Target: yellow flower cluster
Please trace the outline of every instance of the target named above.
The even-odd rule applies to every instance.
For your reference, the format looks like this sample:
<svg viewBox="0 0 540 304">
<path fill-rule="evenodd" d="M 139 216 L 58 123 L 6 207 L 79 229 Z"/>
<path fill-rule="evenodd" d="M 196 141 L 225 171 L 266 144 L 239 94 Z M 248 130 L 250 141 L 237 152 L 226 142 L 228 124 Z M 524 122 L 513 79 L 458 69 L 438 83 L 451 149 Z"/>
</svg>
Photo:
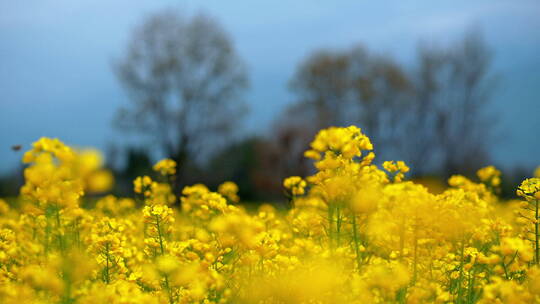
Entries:
<svg viewBox="0 0 540 304">
<path fill-rule="evenodd" d="M 101 170 L 101 161 L 94 152 L 87 154 L 76 151 L 55 139 L 40 139 L 25 156 L 25 183 L 15 204 L 0 199 L 0 303 L 83 303 L 136 304 L 215 303 L 540 303 L 540 181 L 538 177 L 525 180 L 516 191 L 522 200 L 503 201 L 496 196 L 502 174 L 494 167 L 481 168 L 477 173 L 480 183 L 456 174 L 448 180 L 449 187 L 439 194 L 430 193 L 426 187 L 404 179 L 409 169 L 403 161 L 386 161 L 380 167 L 372 163 L 375 156 L 369 138 L 356 127 L 322 129 L 305 155 L 315 160 L 317 171 L 306 177 L 293 176 L 282 181 L 292 207 L 282 210 L 266 204 L 252 211 L 239 204 L 238 185 L 225 181 L 215 192 L 201 184 L 186 187 L 179 193 L 174 193 L 170 177 L 175 174 L 176 164 L 170 160 L 159 161 L 154 167 L 158 174 L 166 176 L 138 177 L 134 182 L 135 198 L 120 198 L 110 195 L 94 200 L 84 209 L 79 207 L 89 189 L 88 176 Z"/>
<path fill-rule="evenodd" d="M 478 170 L 477 175 L 478 177 L 482 182 L 487 184 L 492 187 L 499 187 L 501 183 L 501 172 L 493 166 L 488 166 Z"/>
<path fill-rule="evenodd" d="M 71 207 L 77 206 L 84 192 L 103 192 L 109 190 L 113 183 L 113 178 L 110 172 L 101 168 L 102 164 L 101 154 L 94 150 L 76 151 L 65 145 L 60 140 L 43 137 L 33 144 L 33 148 L 24 154 L 23 162 L 29 166 L 24 170 L 25 184 L 20 191 L 22 196 L 32 201 L 38 202 L 41 207 L 51 206 L 56 208 Z"/>
<path fill-rule="evenodd" d="M 305 194 L 305 189 L 307 185 L 306 181 L 304 181 L 301 177 L 297 176 L 293 176 L 286 178 L 283 183 L 283 186 L 292 193 L 293 196 L 301 195 Z"/>
<path fill-rule="evenodd" d="M 517 194 L 517 195 L 521 196 L 527 199 L 528 200 L 539 200 L 540 198 L 540 178 L 529 178 L 531 179 L 527 179 L 518 187 Z"/>
<path fill-rule="evenodd" d="M 175 161 L 171 159 L 166 158 L 166 159 L 161 160 L 153 166 L 153 170 L 160 173 L 160 174 L 165 176 L 172 175 L 176 174 L 176 167 L 177 165 Z"/>
<path fill-rule="evenodd" d="M 151 204 L 165 204 L 169 205 L 174 203 L 177 200 L 172 192 L 172 186 L 168 183 L 161 183 L 154 181 L 148 176 L 143 176 L 141 177 L 137 177 L 134 181 L 134 192 L 137 194 L 142 194 L 146 203 L 151 202 Z"/>
<path fill-rule="evenodd" d="M 218 186 L 218 192 L 223 196 L 228 199 L 229 202 L 234 203 L 238 203 L 240 199 L 238 195 L 239 188 L 238 187 L 235 183 L 230 181 L 227 181 Z"/>
<path fill-rule="evenodd" d="M 394 174 L 394 181 L 396 182 L 400 182 L 402 181 L 404 177 L 404 173 L 406 173 L 411 169 L 404 163 L 406 162 L 400 161 L 395 162 L 393 161 L 384 161 L 382 165 L 385 170 L 392 174 Z"/>
<path fill-rule="evenodd" d="M 320 158 L 320 153 L 330 153 L 334 155 L 341 155 L 345 158 L 350 159 L 361 156 L 361 150 L 372 150 L 373 147 L 368 137 L 361 133 L 361 129 L 351 125 L 350 127 L 344 128 L 333 127 L 320 131 L 313 142 L 311 144 L 312 149 L 305 152 L 306 156 L 316 159 Z"/>
<path fill-rule="evenodd" d="M 23 159 L 24 163 L 31 164 L 24 170 L 25 184 L 21 189 L 21 194 L 31 200 L 37 202 L 40 206 L 45 207 L 52 205 L 59 207 L 77 206 L 80 198 L 84 192 L 82 181 L 76 173 L 74 161 L 76 157 L 74 152 L 70 147 L 66 146 L 57 139 L 42 138 L 33 144 L 33 149 L 25 153 Z"/>
</svg>

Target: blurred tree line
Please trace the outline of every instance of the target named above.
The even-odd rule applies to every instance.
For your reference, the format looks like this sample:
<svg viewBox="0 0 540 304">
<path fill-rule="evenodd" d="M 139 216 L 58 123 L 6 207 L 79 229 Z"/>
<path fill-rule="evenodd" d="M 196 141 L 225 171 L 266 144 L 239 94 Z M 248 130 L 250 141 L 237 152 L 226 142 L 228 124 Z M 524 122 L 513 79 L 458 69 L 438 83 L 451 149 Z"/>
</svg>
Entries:
<svg viewBox="0 0 540 304">
<path fill-rule="evenodd" d="M 138 175 L 151 174 L 152 156 L 156 150 L 176 161 L 179 165 L 175 182 L 177 190 L 186 185 L 201 182 L 213 188 L 225 180 L 232 180 L 240 186 L 240 196 L 245 200 L 282 200 L 282 179 L 292 175 L 304 176 L 311 173 L 313 166 L 303 155 L 317 131 L 328 126 L 358 125 L 373 141 L 378 160 L 404 160 L 412 167 L 412 177 L 432 176 L 441 181 L 456 173 L 471 176 L 478 168 L 491 163 L 490 150 L 497 118 L 490 111 L 490 98 L 496 86 L 496 78 L 491 71 L 492 53 L 478 31 L 471 31 L 449 46 L 420 45 L 413 63 L 404 66 L 391 57 L 374 53 L 364 46 L 357 45 L 348 49 L 315 51 L 299 64 L 290 82 L 290 89 L 296 99 L 275 121 L 269 136 L 239 138 L 236 130 L 247 109 L 242 96 L 248 85 L 248 76 L 244 65 L 224 27 L 211 17 L 201 14 L 189 17 L 172 10 L 164 10 L 148 17 L 134 31 L 123 56 L 114 61 L 113 70 L 129 97 L 130 103 L 119 109 L 114 121 L 116 127 L 122 131 L 136 133 L 150 148 L 114 147 L 107 153 L 117 179 L 116 194 L 131 195 L 132 181 Z M 505 194 L 512 195 L 516 184 L 531 173 L 520 168 L 506 175 Z M 14 179 L 0 181 L 0 195 L 12 194 Z M 124 166 L 118 168 L 116 159 L 124 159 Z"/>
<path fill-rule="evenodd" d="M 331 126 L 358 125 L 372 138 L 379 160 L 402 159 L 411 165 L 415 177 L 434 176 L 443 180 L 456 172 L 471 176 L 478 168 L 491 163 L 489 150 L 496 120 L 488 104 L 496 84 L 491 69 L 492 54 L 479 32 L 470 31 L 452 45 L 445 47 L 420 45 L 415 61 L 407 66 L 399 63 L 391 57 L 373 53 L 363 45 L 341 50 L 318 50 L 301 62 L 290 82 L 290 89 L 297 99 L 276 120 L 268 137 L 251 137 L 234 141 L 234 129 L 245 109 L 240 97 L 247 84 L 247 75 L 230 39 L 216 21 L 202 14 L 188 18 L 176 12 L 164 11 L 149 17 L 134 33 L 125 55 L 115 67 L 119 79 L 126 88 L 133 103 L 120 111 L 117 120 L 124 129 L 146 134 L 166 154 L 181 166 L 177 176 L 178 186 L 200 182 L 215 186 L 223 180 L 233 180 L 239 184 L 245 198 L 253 200 L 279 198 L 282 190 L 281 181 L 289 175 L 308 175 L 313 168 L 303 153 L 318 130 Z M 143 163 L 147 169 L 150 161 L 142 162 L 130 152 L 126 171 Z M 126 181 L 137 175 L 126 173 Z"/>
</svg>

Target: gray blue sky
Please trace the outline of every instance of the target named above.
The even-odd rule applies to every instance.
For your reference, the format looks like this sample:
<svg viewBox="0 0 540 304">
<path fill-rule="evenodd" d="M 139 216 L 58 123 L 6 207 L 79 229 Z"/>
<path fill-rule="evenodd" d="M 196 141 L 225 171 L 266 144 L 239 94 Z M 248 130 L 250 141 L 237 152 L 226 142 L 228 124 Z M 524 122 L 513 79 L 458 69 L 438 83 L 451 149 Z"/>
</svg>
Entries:
<svg viewBox="0 0 540 304">
<path fill-rule="evenodd" d="M 457 39 L 471 26 L 482 29 L 489 46 L 495 51 L 493 71 L 501 76 L 500 84 L 493 100 L 493 109 L 500 117 L 495 125 L 499 140 L 492 146 L 496 164 L 540 166 L 540 2 L 536 1 L 318 1 L 310 0 L 288 1 L 241 1 L 77 0 L 28 0 L 22 1 L 0 0 L 0 174 L 16 167 L 20 156 L 9 148 L 16 143 L 27 145 L 41 136 L 59 137 L 67 143 L 82 146 L 93 146 L 104 149 L 108 143 L 121 142 L 123 137 L 111 127 L 111 121 L 115 111 L 127 98 L 112 73 L 111 63 L 114 58 L 121 56 L 133 27 L 146 15 L 166 7 L 178 8 L 189 14 L 203 11 L 217 18 L 230 34 L 240 55 L 247 62 L 251 85 L 246 95 L 251 111 L 245 122 L 247 132 L 266 133 L 273 120 L 294 97 L 287 89 L 287 84 L 299 62 L 315 49 L 348 47 L 360 42 L 373 51 L 391 55 L 404 63 L 413 61 L 416 47 L 421 40 L 443 44 Z"/>
</svg>

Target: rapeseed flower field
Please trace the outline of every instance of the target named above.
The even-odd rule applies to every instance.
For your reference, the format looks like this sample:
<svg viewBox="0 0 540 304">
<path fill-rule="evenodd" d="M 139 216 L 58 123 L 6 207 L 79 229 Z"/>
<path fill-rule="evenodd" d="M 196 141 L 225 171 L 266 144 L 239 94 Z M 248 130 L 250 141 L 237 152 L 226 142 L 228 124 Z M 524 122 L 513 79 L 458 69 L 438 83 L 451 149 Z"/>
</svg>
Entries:
<svg viewBox="0 0 540 304">
<path fill-rule="evenodd" d="M 370 139 L 358 127 L 332 128 L 319 131 L 305 156 L 314 160 L 316 173 L 307 177 L 292 176 L 282 182 L 291 205 L 287 211 L 264 205 L 254 212 L 242 207 L 236 183 L 224 182 L 215 192 L 201 184 L 189 186 L 176 194 L 171 183 L 177 164 L 168 158 L 153 166 L 156 175 L 139 177 L 134 182 L 135 198 L 120 198 L 109 195 L 99 199 L 91 209 L 81 207 L 86 194 L 106 191 L 113 181 L 112 175 L 102 168 L 99 154 L 94 151 L 77 151 L 57 139 L 41 138 L 23 156 L 25 183 L 14 205 L 0 199 L 0 303 L 158 304 L 193 303 L 540 303 L 540 248 L 539 239 L 540 169 L 516 190 L 518 199 L 503 202 L 498 196 L 502 172 L 491 166 L 479 170 L 477 182 L 461 176 L 451 176 L 446 191 L 436 194 L 406 178 L 409 167 L 402 161 L 388 161 L 377 167 Z"/>
</svg>

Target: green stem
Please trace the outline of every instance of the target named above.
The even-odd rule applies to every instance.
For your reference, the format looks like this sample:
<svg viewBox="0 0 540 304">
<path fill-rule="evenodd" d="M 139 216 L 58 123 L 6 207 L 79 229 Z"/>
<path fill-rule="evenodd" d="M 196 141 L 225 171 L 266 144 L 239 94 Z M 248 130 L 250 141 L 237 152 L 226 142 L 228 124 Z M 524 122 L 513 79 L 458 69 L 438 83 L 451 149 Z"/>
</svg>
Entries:
<svg viewBox="0 0 540 304">
<path fill-rule="evenodd" d="M 73 303 L 74 302 L 71 297 L 72 284 L 70 283 L 72 282 L 70 273 L 68 272 L 63 272 L 63 273 L 62 277 L 65 285 L 64 291 L 61 302 L 63 304 Z"/>
<path fill-rule="evenodd" d="M 341 214 L 339 206 L 336 206 L 336 239 L 337 247 L 341 246 L 340 245 L 340 240 L 341 222 Z"/>
<path fill-rule="evenodd" d="M 161 252 L 161 255 L 165 254 L 165 252 L 163 242 L 163 238 L 160 224 L 160 220 L 158 215 L 156 215 L 156 226 L 158 234 L 158 238 Z M 172 304 L 174 303 L 170 286 L 168 276 L 164 273 L 164 278 L 165 288 L 167 292 L 169 300 L 169 303 Z"/>
<path fill-rule="evenodd" d="M 333 248 L 333 207 L 330 203 L 328 206 L 328 229 L 329 243 L 332 250 Z"/>
<path fill-rule="evenodd" d="M 399 239 L 400 245 L 400 259 L 402 260 L 404 256 L 405 238 L 405 219 L 403 216 L 401 220 L 400 233 L 400 241 Z"/>
<path fill-rule="evenodd" d="M 472 303 L 473 302 L 474 294 L 474 288 L 476 276 L 476 272 L 474 267 L 472 273 L 472 274 L 469 275 L 468 295 L 468 303 Z"/>
<path fill-rule="evenodd" d="M 75 235 L 77 247 L 78 248 L 80 249 L 81 247 L 81 241 L 80 234 L 79 223 L 77 219 L 75 222 L 75 231 L 76 235 Z"/>
<path fill-rule="evenodd" d="M 60 212 L 60 208 L 56 207 L 55 208 L 56 223 L 57 229 L 57 236 L 58 240 L 59 248 L 62 253 L 64 253 L 64 249 L 65 249 L 63 237 L 61 231 L 61 225 Z"/>
<path fill-rule="evenodd" d="M 417 279 L 417 275 L 418 253 L 418 244 L 417 231 L 417 227 L 415 224 L 414 229 L 414 244 L 413 262 L 413 276 L 412 285 L 415 285 Z"/>
<path fill-rule="evenodd" d="M 105 280 L 106 284 L 109 284 L 110 282 L 110 269 L 109 262 L 110 258 L 109 251 L 109 243 L 106 243 L 105 248 L 106 263 L 105 274 Z"/>
<path fill-rule="evenodd" d="M 165 287 L 166 288 L 170 304 L 173 304 L 174 302 L 172 295 L 171 290 L 169 283 L 168 277 L 165 273 L 164 277 Z"/>
<path fill-rule="evenodd" d="M 457 303 L 461 303 L 462 287 L 462 282 L 464 273 L 463 269 L 464 265 L 464 252 L 465 242 L 463 239 L 462 242 L 460 252 L 460 267 L 459 265 L 460 270 L 458 284 L 458 294 Z"/>
<path fill-rule="evenodd" d="M 164 250 L 163 240 L 161 230 L 159 217 L 160 216 L 156 215 L 156 226 L 158 234 L 158 238 L 161 252 L 162 256 L 165 253 Z"/>
<path fill-rule="evenodd" d="M 357 230 L 356 215 L 353 214 L 352 217 L 352 222 L 353 228 L 352 226 L 353 231 L 353 235 L 355 247 L 356 256 L 357 260 L 357 264 L 358 270 L 359 272 L 361 265 L 361 260 L 359 248 L 359 239 Z"/>
<path fill-rule="evenodd" d="M 51 231 L 50 217 L 47 213 L 46 215 L 46 219 L 45 236 L 45 250 L 45 254 L 47 254 L 49 252 L 50 242 L 49 242 Z"/>
<path fill-rule="evenodd" d="M 505 278 L 508 280 L 509 280 L 509 276 L 506 264 L 505 265 L 504 258 L 506 257 L 503 257 L 501 263 L 505 274 Z"/>
</svg>

